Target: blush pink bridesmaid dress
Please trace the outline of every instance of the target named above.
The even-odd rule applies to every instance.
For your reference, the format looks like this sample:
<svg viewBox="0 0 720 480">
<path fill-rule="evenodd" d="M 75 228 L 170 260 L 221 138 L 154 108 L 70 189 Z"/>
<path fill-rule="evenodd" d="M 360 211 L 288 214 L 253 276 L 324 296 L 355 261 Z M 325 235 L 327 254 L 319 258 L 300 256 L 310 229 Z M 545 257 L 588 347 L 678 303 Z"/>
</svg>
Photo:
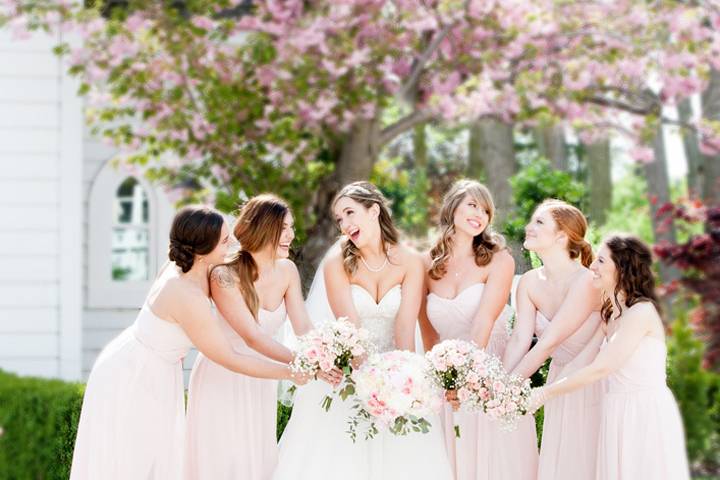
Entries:
<svg viewBox="0 0 720 480">
<path fill-rule="evenodd" d="M 519 421 L 515 430 L 508 432 L 501 429 L 500 424 L 481 413 L 473 413 L 461 411 L 453 413 L 450 406 L 446 405 L 443 418 L 446 446 L 454 468 L 456 480 L 536 480 L 538 453 L 534 417 L 526 416 Z M 427 298 L 427 315 L 441 340 L 454 339 L 470 340 L 470 335 L 473 318 L 478 309 L 485 284 L 477 283 L 466 288 L 453 298 L 446 298 L 430 293 Z M 486 350 L 502 359 L 508 338 L 506 327 L 509 309 L 506 308 L 494 325 Z M 456 437 L 453 425 L 459 426 L 460 438 Z"/>
<path fill-rule="evenodd" d="M 181 360 L 193 345 L 180 326 L 157 317 L 145 303 L 133 324 L 107 345 L 101 353 L 91 371 L 86 388 L 72 463 L 70 480 L 126 480 L 130 479 L 161 480 L 182 478 L 184 429 L 185 423 L 184 392 Z"/>
<path fill-rule="evenodd" d="M 224 479 L 263 480 L 270 478 L 277 462 L 278 449 L 276 439 L 277 394 L 278 386 L 277 381 L 250 377 L 230 371 L 199 354 L 192 370 L 188 392 L 187 425 L 187 455 L 186 480 Z M 260 309 L 258 313 L 259 326 L 268 336 L 275 336 L 287 318 L 283 301 L 274 311 Z M 249 347 L 224 319 L 218 316 L 221 327 L 237 353 L 258 356 L 262 356 Z"/>
<path fill-rule="evenodd" d="M 537 480 L 567 480 L 590 479 L 594 477 L 596 466 L 602 398 L 603 382 L 599 381 L 575 391 L 549 400 L 544 406 L 544 418 Z M 572 373 L 563 368 L 580 353 L 592 339 L 601 321 L 600 312 L 593 312 L 584 323 L 553 352 L 547 379 L 548 384 L 560 378 L 561 371 L 564 375 Z M 538 311 L 536 318 L 536 336 L 541 337 L 551 322 Z M 586 362 L 574 362 L 572 366 L 573 370 L 584 367 L 593 360 L 595 355 L 590 355 Z M 597 340 L 597 348 L 599 352 L 601 341 Z"/>
<path fill-rule="evenodd" d="M 632 480 L 644 478 L 656 480 L 686 480 L 690 478 L 681 417 L 679 410 L 672 393 L 666 385 L 666 345 L 661 339 L 646 336 L 625 364 L 618 370 L 608 376 L 600 425 L 599 447 L 596 474 L 596 480 Z"/>
</svg>

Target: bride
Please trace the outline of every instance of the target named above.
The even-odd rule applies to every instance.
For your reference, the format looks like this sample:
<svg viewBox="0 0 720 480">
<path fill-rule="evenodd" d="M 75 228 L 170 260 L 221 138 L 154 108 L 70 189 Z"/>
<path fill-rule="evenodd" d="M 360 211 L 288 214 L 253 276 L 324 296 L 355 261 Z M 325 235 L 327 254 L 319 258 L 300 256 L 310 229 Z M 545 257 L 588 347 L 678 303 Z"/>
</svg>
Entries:
<svg viewBox="0 0 720 480">
<path fill-rule="evenodd" d="M 329 251 L 319 268 L 307 301 L 308 311 L 315 324 L 345 316 L 357 325 L 366 328 L 379 351 L 398 349 L 414 351 L 416 323 L 422 299 L 424 269 L 420 255 L 399 243 L 399 234 L 392 221 L 386 200 L 373 184 L 366 182 L 355 182 L 344 187 L 337 195 L 332 206 L 343 239 Z M 273 480 L 313 479 L 376 480 L 402 478 L 440 480 L 453 478 L 438 417 L 429 418 L 432 426 L 428 434 L 412 433 L 404 437 L 381 432 L 369 441 L 359 438 L 354 444 L 347 433 L 348 417 L 353 413 L 351 398 L 344 402 L 336 397 L 328 413 L 319 406 L 322 399 L 332 388 L 323 382 L 313 382 L 297 391 L 291 418 L 280 441 L 279 461 Z"/>
</svg>

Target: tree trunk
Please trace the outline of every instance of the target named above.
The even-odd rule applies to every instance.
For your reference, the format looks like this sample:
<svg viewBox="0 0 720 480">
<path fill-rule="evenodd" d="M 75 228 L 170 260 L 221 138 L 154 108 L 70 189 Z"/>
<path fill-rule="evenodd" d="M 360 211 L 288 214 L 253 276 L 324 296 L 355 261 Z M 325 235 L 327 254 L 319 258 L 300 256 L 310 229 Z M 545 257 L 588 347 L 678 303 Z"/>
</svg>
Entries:
<svg viewBox="0 0 720 480">
<path fill-rule="evenodd" d="M 603 225 L 607 218 L 607 211 L 611 204 L 612 196 L 611 161 L 610 144 L 609 140 L 605 140 L 589 145 L 585 145 L 589 187 L 589 218 L 597 225 Z"/>
<path fill-rule="evenodd" d="M 358 122 L 336 151 L 335 170 L 320 185 L 315 192 L 308 192 L 312 197 L 310 209 L 312 215 L 316 218 L 316 222 L 308 231 L 308 238 L 298 255 L 298 261 L 303 283 L 307 288 L 321 259 L 339 233 L 331 211 L 331 204 L 337 192 L 345 185 L 354 181 L 363 180 L 368 180 L 377 157 L 377 145 L 379 133 L 378 122 L 374 120 L 364 120 Z"/>
<path fill-rule="evenodd" d="M 493 221 L 496 229 L 501 230 L 504 223 L 512 209 L 512 190 L 508 179 L 517 172 L 517 165 L 515 157 L 514 146 L 513 126 L 494 119 L 489 118 L 480 120 L 471 125 L 469 147 L 469 165 L 468 172 L 471 177 L 477 178 L 481 172 L 486 172 L 485 183 L 492 194 L 496 209 L 496 215 Z M 516 264 L 516 272 L 521 273 L 528 270 L 530 266 L 523 254 L 521 243 L 514 241 L 509 241 Z"/>
<path fill-rule="evenodd" d="M 468 155 L 468 165 L 466 171 L 467 177 L 476 180 L 481 181 L 485 181 L 485 173 L 483 163 L 482 151 L 483 145 L 482 146 L 483 139 L 479 128 L 478 123 L 474 123 L 469 126 Z"/>
<path fill-rule="evenodd" d="M 709 205 L 720 205 L 720 155 L 716 155 L 712 156 L 702 155 L 701 177 L 702 193 L 702 197 L 704 202 Z M 711 120 L 720 121 L 720 72 L 713 70 L 711 74 L 710 83 L 705 91 L 702 95 L 702 109 L 703 117 Z"/>
<path fill-rule="evenodd" d="M 426 171 L 428 164 L 426 125 L 425 124 L 421 124 L 414 127 L 413 142 L 413 152 L 415 168 Z"/>
<path fill-rule="evenodd" d="M 654 160 L 644 165 L 653 230 L 656 243 L 663 241 L 674 243 L 676 238 L 674 222 L 667 223 L 657 217 L 658 210 L 666 203 L 670 202 L 669 178 L 668 173 L 663 130 L 660 126 L 653 142 Z M 680 277 L 677 270 L 660 262 L 659 267 L 661 282 L 668 283 Z"/>
<path fill-rule="evenodd" d="M 564 171 L 568 171 L 568 166 L 564 128 L 560 125 L 552 125 L 539 127 L 534 130 L 534 135 L 540 155 L 548 159 L 553 167 L 558 170 Z"/>
<path fill-rule="evenodd" d="M 682 131 L 683 146 L 688 168 L 687 175 L 687 185 L 688 191 L 691 197 L 698 197 L 702 195 L 703 188 L 700 182 L 702 166 L 704 162 L 698 147 L 697 137 L 694 132 L 688 131 Z M 686 99 L 678 104 L 678 112 L 679 120 L 684 123 L 689 123 L 692 117 L 692 107 L 690 99 Z"/>
</svg>

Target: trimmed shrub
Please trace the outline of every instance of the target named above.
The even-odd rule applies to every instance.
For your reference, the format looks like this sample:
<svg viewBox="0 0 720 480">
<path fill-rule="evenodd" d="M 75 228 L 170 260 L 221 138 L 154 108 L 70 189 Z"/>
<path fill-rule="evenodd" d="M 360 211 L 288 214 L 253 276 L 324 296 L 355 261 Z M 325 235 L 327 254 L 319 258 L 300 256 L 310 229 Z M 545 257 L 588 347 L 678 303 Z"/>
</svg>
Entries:
<svg viewBox="0 0 720 480">
<path fill-rule="evenodd" d="M 84 391 L 84 384 L 34 378 L 22 378 L 15 375 L 0 371 L 0 427 L 4 430 L 0 440 L 0 479 L 32 480 L 68 479 L 77 427 Z"/>
</svg>

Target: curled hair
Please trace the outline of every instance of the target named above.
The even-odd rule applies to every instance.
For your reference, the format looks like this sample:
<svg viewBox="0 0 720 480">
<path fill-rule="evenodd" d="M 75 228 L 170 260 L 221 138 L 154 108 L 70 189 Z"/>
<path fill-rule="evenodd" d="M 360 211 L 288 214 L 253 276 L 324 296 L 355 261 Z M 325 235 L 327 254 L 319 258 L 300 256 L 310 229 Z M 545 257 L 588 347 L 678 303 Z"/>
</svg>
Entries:
<svg viewBox="0 0 720 480">
<path fill-rule="evenodd" d="M 495 214 L 495 206 L 489 190 L 482 184 L 473 180 L 462 179 L 455 182 L 444 196 L 440 214 L 440 236 L 430 251 L 431 261 L 429 276 L 435 280 L 442 278 L 447 272 L 447 265 L 452 253 L 453 236 L 455 232 L 454 217 L 456 210 L 466 196 L 470 195 L 488 211 L 488 225 L 481 233 L 473 237 L 472 246 L 476 265 L 483 266 L 489 264 L 495 252 L 507 247 L 504 237 L 493 230 L 492 221 Z"/>
<path fill-rule="evenodd" d="M 610 257 L 616 268 L 616 284 L 613 294 L 613 299 L 605 299 L 601 311 L 602 317 L 606 322 L 610 320 L 615 305 L 619 316 L 622 309 L 618 296 L 622 293 L 626 307 L 630 307 L 638 302 L 647 301 L 651 302 L 660 313 L 661 309 L 655 289 L 655 279 L 652 267 L 652 254 L 650 248 L 637 237 L 629 235 L 611 235 L 604 242 L 610 252 Z"/>
<path fill-rule="evenodd" d="M 399 233 L 392 220 L 391 213 L 388 201 L 376 186 L 369 182 L 365 181 L 357 181 L 349 184 L 343 187 L 337 194 L 331 204 L 333 208 L 341 198 L 346 197 L 359 203 L 365 208 L 368 209 L 377 204 L 379 208 L 378 222 L 380 227 L 382 248 L 386 251 L 391 246 L 397 245 L 399 241 Z M 343 259 L 343 266 L 346 273 L 351 276 L 357 271 L 357 264 L 360 257 L 360 251 L 348 237 L 341 241 L 341 248 Z"/>
<path fill-rule="evenodd" d="M 553 199 L 549 199 L 542 202 L 536 209 L 547 208 L 557 225 L 558 229 L 563 231 L 568 237 L 568 241 L 567 248 L 570 258 L 575 259 L 579 258 L 584 266 L 589 267 L 592 262 L 594 257 L 591 245 L 584 238 L 588 228 L 588 224 L 586 219 L 582 212 L 577 208 L 561 200 Z"/>
<path fill-rule="evenodd" d="M 278 196 L 271 194 L 262 194 L 249 199 L 241 208 L 233 232 L 235 237 L 240 244 L 240 248 L 230 261 L 221 265 L 228 267 L 236 276 L 238 288 L 246 304 L 253 315 L 257 319 L 260 304 L 258 295 L 254 285 L 259 275 L 258 267 L 251 253 L 259 251 L 269 245 L 273 246 L 273 253 L 278 246 L 282 234 L 284 219 L 290 210 L 286 202 Z"/>
<path fill-rule="evenodd" d="M 175 216 L 171 226 L 168 256 L 185 274 L 193 267 L 196 255 L 205 255 L 213 251 L 219 242 L 224 221 L 223 217 L 216 210 L 203 206 L 185 206 Z"/>
</svg>

